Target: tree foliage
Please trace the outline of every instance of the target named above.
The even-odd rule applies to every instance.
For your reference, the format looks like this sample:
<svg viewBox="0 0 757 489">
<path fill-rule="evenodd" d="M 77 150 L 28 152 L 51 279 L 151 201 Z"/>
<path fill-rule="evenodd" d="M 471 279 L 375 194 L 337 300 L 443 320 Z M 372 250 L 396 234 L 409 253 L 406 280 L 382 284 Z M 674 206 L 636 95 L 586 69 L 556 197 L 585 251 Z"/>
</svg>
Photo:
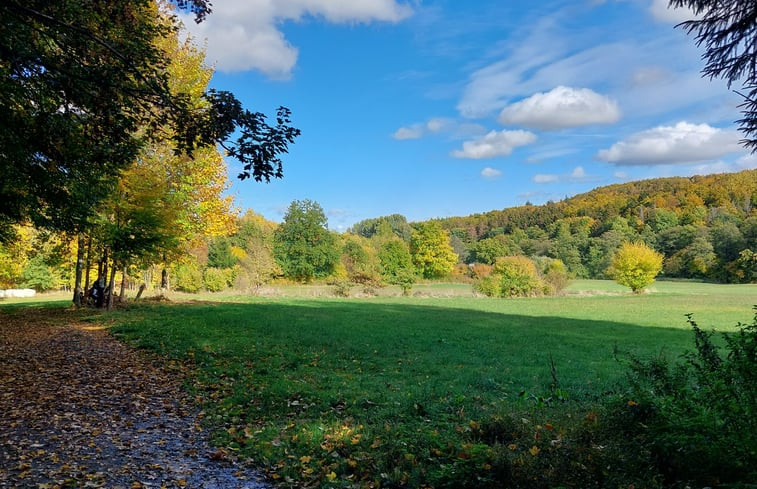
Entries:
<svg viewBox="0 0 757 489">
<path fill-rule="evenodd" d="M 354 224 L 349 231 L 353 233 L 367 238 L 371 238 L 382 233 L 385 234 L 389 231 L 406 242 L 410 240 L 412 230 L 405 217 L 399 214 L 392 214 L 392 215 L 375 218 L 366 219 Z"/>
<path fill-rule="evenodd" d="M 623 243 L 613 256 L 611 268 L 607 273 L 616 280 L 619 284 L 630 287 L 634 293 L 639 293 L 646 287 L 651 284 L 662 269 L 663 259 L 662 255 L 649 247 L 643 243 Z"/>
<path fill-rule="evenodd" d="M 280 226 L 276 231 L 274 237 L 274 254 L 285 276 L 298 281 L 308 282 L 315 278 L 325 277 L 332 273 L 339 259 L 339 253 L 336 246 L 334 237 L 327 228 L 327 219 L 321 206 L 316 202 L 307 199 L 300 201 L 296 200 L 291 203 Z"/>
<path fill-rule="evenodd" d="M 757 246 L 757 170 L 746 170 L 739 173 L 654 179 L 607 186 L 557 202 L 549 202 L 541 206 L 529 205 L 462 217 L 454 217 L 436 220 L 446 229 L 463 240 L 470 251 L 468 261 L 489 263 L 496 255 L 505 252 L 509 255 L 523 254 L 530 257 L 548 256 L 563 261 L 570 275 L 576 277 L 605 278 L 613 254 L 623 241 L 642 241 L 665 256 L 665 272 L 668 277 L 701 278 L 723 282 L 753 282 L 754 273 L 748 269 L 749 260 L 740 258 L 744 252 L 755 253 Z M 507 244 L 507 249 L 498 245 L 492 238 Z"/>
<path fill-rule="evenodd" d="M 703 56 L 705 63 L 703 74 L 710 78 L 723 78 L 730 88 L 734 83 L 741 81 L 744 101 L 741 105 L 743 116 L 738 122 L 746 137 L 743 143 L 754 152 L 757 152 L 757 41 L 757 2 L 740 0 L 670 0 L 670 7 L 686 7 L 692 10 L 697 18 L 679 24 L 687 33 L 695 36 L 696 44 L 705 48 Z"/>
<path fill-rule="evenodd" d="M 395 238 L 383 244 L 379 252 L 380 265 L 382 277 L 389 283 L 394 285 L 398 285 L 403 289 L 403 294 L 408 295 L 412 288 L 415 278 L 414 269 L 411 255 L 407 243 L 398 238 Z"/>
<path fill-rule="evenodd" d="M 187 92 L 173 93 L 167 69 L 170 60 L 160 42 L 177 34 L 178 20 L 168 12 L 160 12 L 151 0 L 106 1 L 102 0 L 63 0 L 52 2 L 41 0 L 8 0 L 0 3 L 0 113 L 0 173 L 3 177 L 0 186 L 0 238 L 9 239 L 11 224 L 29 220 L 41 227 L 72 231 L 86 227 L 94 214 L 94 206 L 113 190 L 120 171 L 132 163 L 145 143 L 156 137 L 165 138 L 165 128 L 171 128 L 168 137 L 177 152 L 191 154 L 199 148 L 219 144 L 244 165 L 240 177 L 262 181 L 283 176 L 281 158 L 300 131 L 290 125 L 290 110 L 280 107 L 273 125 L 269 125 L 264 114 L 247 111 L 231 93 L 208 90 L 202 94 L 203 104 L 196 104 Z M 209 12 L 209 3 L 202 0 L 185 0 L 178 3 L 196 13 L 199 21 Z"/>
<path fill-rule="evenodd" d="M 450 274 L 458 260 L 457 255 L 450 244 L 449 232 L 443 229 L 439 223 L 435 221 L 419 224 L 413 232 L 410 241 L 410 250 L 414 264 L 420 274 L 425 278 L 440 278 Z"/>
</svg>

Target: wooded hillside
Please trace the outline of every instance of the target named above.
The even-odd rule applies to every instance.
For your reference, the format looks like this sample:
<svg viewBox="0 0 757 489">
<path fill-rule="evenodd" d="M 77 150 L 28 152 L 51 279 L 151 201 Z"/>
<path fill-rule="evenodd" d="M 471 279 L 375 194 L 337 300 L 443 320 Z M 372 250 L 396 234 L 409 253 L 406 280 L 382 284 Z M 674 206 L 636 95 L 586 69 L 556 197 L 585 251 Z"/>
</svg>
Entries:
<svg viewBox="0 0 757 489">
<path fill-rule="evenodd" d="M 665 255 L 665 274 L 670 277 L 703 278 L 728 282 L 754 282 L 757 278 L 757 209 L 757 170 L 746 170 L 738 173 L 652 179 L 602 187 L 558 202 L 549 202 L 543 205 L 527 205 L 463 217 L 453 217 L 436 220 L 452 234 L 453 245 L 466 262 L 490 262 L 495 256 L 518 254 L 552 257 L 562 259 L 571 273 L 578 277 L 604 277 L 609 258 L 622 241 L 644 241 Z"/>
</svg>

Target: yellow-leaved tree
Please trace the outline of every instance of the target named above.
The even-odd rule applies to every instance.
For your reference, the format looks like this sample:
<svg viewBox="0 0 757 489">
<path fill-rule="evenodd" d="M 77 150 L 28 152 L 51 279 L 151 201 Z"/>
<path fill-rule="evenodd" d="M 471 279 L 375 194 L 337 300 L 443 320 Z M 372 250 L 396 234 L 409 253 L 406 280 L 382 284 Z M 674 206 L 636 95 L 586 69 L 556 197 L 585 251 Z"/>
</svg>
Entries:
<svg viewBox="0 0 757 489">
<path fill-rule="evenodd" d="M 125 279 L 127 266 L 134 264 L 145 266 L 152 263 L 162 263 L 163 269 L 161 287 L 168 288 L 167 263 L 181 259 L 201 236 L 223 236 L 232 234 L 236 229 L 236 215 L 231 197 L 223 194 L 229 188 L 226 165 L 216 146 L 207 146 L 196 149 L 191 156 L 176 153 L 169 142 L 172 135 L 169 127 L 142 129 L 166 133 L 163 140 L 153 137 L 134 162 L 122 172 L 115 190 L 100 208 L 100 224 L 95 233 L 101 237 L 104 253 L 111 261 L 110 290 L 114 288 L 113 280 L 115 268 L 122 270 Z M 204 65 L 204 53 L 193 46 L 190 39 L 180 43 L 176 36 L 160 39 L 161 46 L 170 62 L 167 67 L 172 92 L 189 94 L 191 103 L 199 107 L 207 103 L 202 97 L 213 71 Z"/>
<path fill-rule="evenodd" d="M 642 290 L 653 282 L 662 269 L 663 256 L 642 242 L 626 242 L 621 245 L 612 257 L 611 265 L 607 272 L 619 284 L 630 287 L 634 293 L 641 293 Z"/>
<path fill-rule="evenodd" d="M 420 274 L 425 278 L 440 278 L 449 275 L 458 261 L 458 257 L 451 245 L 449 232 L 441 227 L 439 223 L 435 221 L 418 224 L 412 233 L 410 241 L 410 250 L 413 262 Z"/>
</svg>

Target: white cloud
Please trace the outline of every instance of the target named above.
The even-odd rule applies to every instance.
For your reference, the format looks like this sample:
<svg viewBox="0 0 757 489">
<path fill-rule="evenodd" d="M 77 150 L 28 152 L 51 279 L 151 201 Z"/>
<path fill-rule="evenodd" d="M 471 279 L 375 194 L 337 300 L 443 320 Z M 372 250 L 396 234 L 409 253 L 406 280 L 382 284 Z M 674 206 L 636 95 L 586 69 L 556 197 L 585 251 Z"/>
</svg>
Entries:
<svg viewBox="0 0 757 489">
<path fill-rule="evenodd" d="M 676 24 L 697 18 L 693 11 L 686 7 L 672 8 L 668 8 L 669 0 L 652 0 L 649 10 L 652 15 L 656 20 L 667 23 Z"/>
<path fill-rule="evenodd" d="M 619 165 L 654 165 L 691 163 L 717 159 L 727 154 L 742 150 L 739 144 L 740 137 L 737 131 L 717 128 L 704 124 L 693 124 L 686 122 L 680 122 L 673 126 L 661 126 L 634 134 L 625 140 L 614 144 L 608 149 L 600 150 L 596 157 L 600 160 Z"/>
<path fill-rule="evenodd" d="M 588 175 L 582 166 L 578 166 L 569 174 L 564 175 L 552 174 L 537 174 L 532 177 L 532 182 L 539 184 L 543 184 L 563 182 L 569 182 L 571 183 L 589 181 L 595 178 L 589 175 Z"/>
<path fill-rule="evenodd" d="M 504 108 L 501 112 L 498 121 L 503 124 L 514 124 L 541 130 L 554 130 L 594 124 L 610 124 L 618 121 L 620 117 L 620 110 L 616 102 L 607 97 L 585 88 L 578 89 L 564 86 L 559 86 L 546 93 L 539 92 L 525 99 Z"/>
<path fill-rule="evenodd" d="M 481 172 L 481 176 L 486 179 L 495 179 L 501 176 L 502 172 L 499 170 L 489 167 L 485 167 Z"/>
<path fill-rule="evenodd" d="M 519 130 L 517 131 L 492 131 L 482 137 L 469 141 L 464 142 L 462 150 L 453 151 L 452 156 L 457 158 L 476 159 L 486 159 L 510 155 L 515 148 L 533 143 L 537 139 L 536 135 L 527 131 Z"/>
<path fill-rule="evenodd" d="M 426 124 L 427 129 L 431 132 L 439 132 L 449 125 L 450 121 L 448 119 L 440 118 L 431 118 Z"/>
<path fill-rule="evenodd" d="M 454 138 L 469 138 L 485 134 L 486 130 L 481 124 L 469 123 L 462 123 L 450 118 L 435 117 L 430 119 L 424 123 L 417 123 L 399 128 L 393 135 L 393 138 L 399 140 L 418 139 L 431 134 L 446 134 Z"/>
<path fill-rule="evenodd" d="M 393 134 L 393 138 L 397 140 L 401 140 L 418 139 L 422 137 L 424 133 L 422 126 L 418 125 L 414 125 L 409 127 L 401 127 Z"/>
<path fill-rule="evenodd" d="M 550 183 L 554 183 L 560 181 L 560 176 L 556 174 L 537 174 L 532 177 L 533 182 L 540 184 Z"/>
<path fill-rule="evenodd" d="M 718 173 L 730 173 L 753 169 L 757 169 L 757 155 L 752 154 L 748 154 L 739 158 L 734 162 L 730 163 L 720 160 L 713 163 L 709 163 L 698 165 L 692 167 L 691 175 L 704 175 Z"/>
<path fill-rule="evenodd" d="M 587 175 L 583 167 L 579 166 L 572 171 L 570 175 L 570 179 L 575 180 L 580 180 L 584 179 L 588 176 Z"/>
<path fill-rule="evenodd" d="M 748 169 L 753 169 L 757 168 L 757 153 L 752 153 L 745 155 L 738 159 L 736 163 L 740 168 L 745 170 Z"/>
<path fill-rule="evenodd" d="M 190 15 L 181 15 L 186 28 L 194 38 L 203 41 L 207 39 L 207 60 L 216 66 L 217 70 L 228 72 L 252 70 L 258 70 L 273 78 L 288 79 L 297 60 L 298 50 L 288 42 L 277 25 L 287 20 L 296 21 L 306 16 L 321 18 L 328 22 L 335 23 L 361 22 L 366 23 L 377 21 L 398 22 L 410 16 L 413 10 L 407 5 L 398 3 L 394 0 L 352 0 L 348 2 L 339 2 L 331 0 L 246 0 L 214 2 L 212 14 L 201 24 L 196 24 Z"/>
</svg>

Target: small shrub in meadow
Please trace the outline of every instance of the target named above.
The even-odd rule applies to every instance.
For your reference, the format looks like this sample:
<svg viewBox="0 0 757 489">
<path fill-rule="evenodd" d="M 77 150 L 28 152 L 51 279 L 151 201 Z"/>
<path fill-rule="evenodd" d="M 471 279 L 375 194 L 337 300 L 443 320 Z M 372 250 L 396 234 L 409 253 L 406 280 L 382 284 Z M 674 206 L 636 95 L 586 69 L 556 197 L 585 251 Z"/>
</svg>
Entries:
<svg viewBox="0 0 757 489">
<path fill-rule="evenodd" d="M 228 274 L 225 270 L 211 267 L 205 270 L 203 277 L 203 283 L 206 290 L 210 292 L 216 292 L 224 290 L 227 286 L 228 278 Z"/>
</svg>

